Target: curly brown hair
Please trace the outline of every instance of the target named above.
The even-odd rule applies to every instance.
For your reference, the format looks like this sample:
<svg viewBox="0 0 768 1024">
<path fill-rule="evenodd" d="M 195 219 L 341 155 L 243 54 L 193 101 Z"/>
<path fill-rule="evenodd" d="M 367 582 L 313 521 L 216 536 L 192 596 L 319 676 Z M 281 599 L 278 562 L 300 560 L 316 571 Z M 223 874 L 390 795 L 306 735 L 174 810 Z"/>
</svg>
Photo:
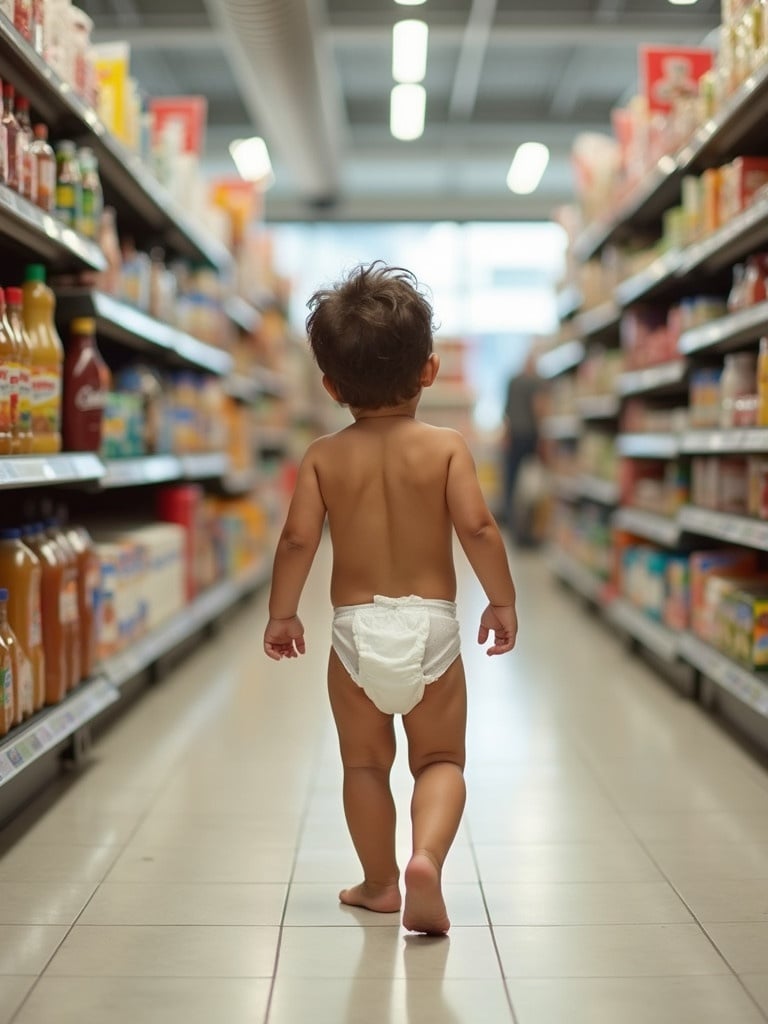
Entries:
<svg viewBox="0 0 768 1024">
<path fill-rule="evenodd" d="M 432 324 L 432 307 L 418 288 L 418 282 L 410 271 L 376 261 L 370 264 L 358 266 L 332 288 L 318 290 L 307 303 L 310 310 L 306 325 L 310 345 L 317 364 L 333 386 L 343 404 L 359 409 L 377 409 L 396 405 L 415 397 L 419 390 L 420 375 L 433 349 Z"/>
</svg>

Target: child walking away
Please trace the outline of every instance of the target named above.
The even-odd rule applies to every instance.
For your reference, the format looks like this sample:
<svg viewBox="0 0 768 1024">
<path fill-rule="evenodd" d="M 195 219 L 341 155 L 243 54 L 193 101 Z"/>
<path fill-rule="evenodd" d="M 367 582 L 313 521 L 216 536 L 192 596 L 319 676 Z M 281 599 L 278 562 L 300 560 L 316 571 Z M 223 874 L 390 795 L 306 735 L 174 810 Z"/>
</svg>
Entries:
<svg viewBox="0 0 768 1024">
<path fill-rule="evenodd" d="M 309 302 L 308 338 L 329 396 L 348 407 L 354 423 L 311 444 L 299 468 L 295 492 L 276 551 L 264 648 L 271 659 L 292 658 L 305 653 L 304 629 L 298 615 L 299 600 L 328 517 L 333 556 L 330 593 L 334 614 L 327 684 L 344 767 L 343 800 L 349 831 L 363 869 L 363 882 L 340 893 L 340 902 L 384 913 L 400 911 L 401 897 L 395 847 L 395 808 L 388 780 L 396 751 L 393 715 L 402 714 L 414 784 L 412 803 L 412 855 L 405 871 L 404 928 L 439 935 L 451 927 L 440 887 L 443 864 L 457 831 L 464 808 L 466 689 L 460 649 L 452 539 L 454 529 L 489 602 L 480 619 L 478 642 L 484 645 L 493 633 L 489 656 L 512 651 L 516 637 L 515 592 L 501 536 L 482 496 L 470 451 L 459 432 L 426 425 L 415 418 L 422 389 L 433 385 L 440 364 L 432 342 L 432 310 L 410 272 L 377 263 L 359 268 L 334 288 L 317 292 Z"/>
</svg>

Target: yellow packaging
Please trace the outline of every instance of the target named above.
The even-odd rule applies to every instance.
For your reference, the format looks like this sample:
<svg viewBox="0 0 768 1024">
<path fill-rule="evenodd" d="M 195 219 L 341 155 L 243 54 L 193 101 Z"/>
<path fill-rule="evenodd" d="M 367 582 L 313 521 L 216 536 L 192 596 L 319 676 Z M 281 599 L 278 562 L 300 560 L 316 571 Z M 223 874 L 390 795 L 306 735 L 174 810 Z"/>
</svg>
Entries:
<svg viewBox="0 0 768 1024">
<path fill-rule="evenodd" d="M 130 135 L 126 117 L 130 54 L 129 44 L 123 41 L 96 46 L 94 63 L 98 85 L 98 113 L 106 127 L 123 142 L 130 143 Z"/>
<path fill-rule="evenodd" d="M 720 226 L 719 213 L 719 200 L 721 184 L 721 170 L 717 168 L 712 168 L 703 172 L 702 183 L 703 233 L 708 234 L 714 232 Z"/>
</svg>

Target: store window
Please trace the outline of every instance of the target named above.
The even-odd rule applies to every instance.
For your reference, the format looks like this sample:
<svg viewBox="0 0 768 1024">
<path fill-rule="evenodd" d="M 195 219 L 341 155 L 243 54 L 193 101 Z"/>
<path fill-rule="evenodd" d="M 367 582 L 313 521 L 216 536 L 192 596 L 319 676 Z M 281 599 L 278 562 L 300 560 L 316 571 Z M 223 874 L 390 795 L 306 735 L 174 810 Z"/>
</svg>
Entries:
<svg viewBox="0 0 768 1024">
<path fill-rule="evenodd" d="M 506 379 L 520 368 L 535 337 L 552 332 L 557 324 L 554 288 L 562 273 L 566 239 L 563 231 L 553 223 L 441 223 L 427 224 L 399 223 L 344 224 L 326 223 L 283 225 L 273 227 L 277 271 L 293 282 L 291 316 L 296 325 L 304 322 L 307 300 L 316 288 L 329 284 L 355 265 L 378 259 L 411 269 L 431 292 L 437 324 L 437 338 L 463 338 L 467 344 L 467 376 L 477 396 L 474 419 L 480 430 L 494 430 L 501 420 Z"/>
</svg>

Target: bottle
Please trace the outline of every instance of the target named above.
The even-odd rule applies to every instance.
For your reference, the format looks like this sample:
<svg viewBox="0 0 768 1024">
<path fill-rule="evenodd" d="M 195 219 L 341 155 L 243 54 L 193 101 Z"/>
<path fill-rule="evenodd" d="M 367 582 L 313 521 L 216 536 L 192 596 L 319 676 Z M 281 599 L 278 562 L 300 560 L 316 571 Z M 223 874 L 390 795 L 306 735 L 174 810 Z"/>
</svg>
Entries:
<svg viewBox="0 0 768 1024">
<path fill-rule="evenodd" d="M 54 293 L 45 283 L 45 268 L 39 264 L 32 264 L 27 267 L 23 289 L 23 321 L 31 343 L 32 399 L 32 452 L 39 454 L 55 453 L 61 451 L 61 386 L 63 363 L 63 348 L 54 323 L 55 299 Z"/>
<path fill-rule="evenodd" d="M 22 313 L 23 294 L 21 288 L 6 288 L 6 319 L 16 342 L 19 373 L 18 438 L 20 453 L 30 453 L 32 449 L 31 367 L 31 343 L 23 324 Z"/>
<path fill-rule="evenodd" d="M 45 697 L 45 664 L 42 633 L 41 592 L 42 569 L 38 557 L 22 539 L 22 535 L 28 533 L 26 529 L 0 529 L 0 582 L 9 589 L 8 618 L 24 656 L 21 667 L 22 674 L 16 689 L 16 704 L 15 709 L 17 722 L 43 706 Z"/>
<path fill-rule="evenodd" d="M 42 524 L 30 524 L 25 541 L 38 558 L 42 570 L 41 583 L 41 603 L 43 628 L 43 643 L 45 662 L 45 703 L 49 705 L 59 703 L 66 695 L 68 688 L 67 632 L 65 619 L 67 610 L 64 598 L 65 568 L 57 546 L 44 532 Z"/>
<path fill-rule="evenodd" d="M 76 556 L 78 575 L 78 609 L 80 633 L 80 658 L 81 674 L 84 679 L 92 675 L 97 661 L 98 641 L 98 597 L 100 585 L 100 563 L 89 532 L 83 526 L 68 524 L 63 529 L 67 539 Z"/>
<path fill-rule="evenodd" d="M 99 245 L 104 254 L 107 266 L 105 270 L 99 275 L 98 284 L 99 289 L 109 294 L 115 295 L 119 293 L 122 264 L 122 259 L 116 224 L 116 211 L 111 207 L 104 207 L 100 221 L 98 236 Z"/>
<path fill-rule="evenodd" d="M 758 401 L 758 426 L 768 426 L 768 337 L 762 337 L 759 344 L 758 367 L 757 371 Z"/>
<path fill-rule="evenodd" d="M 82 680 L 80 627 L 78 593 L 78 578 L 79 568 L 77 554 L 68 539 L 58 519 L 51 518 L 44 523 L 46 536 L 56 545 L 62 570 L 60 616 L 64 631 L 64 637 L 67 683 L 67 690 L 73 690 Z"/>
<path fill-rule="evenodd" d="M 13 369 L 16 364 L 16 346 L 10 331 L 6 330 L 6 324 L 0 315 L 0 455 L 9 455 L 13 453 L 13 435 L 11 401 L 11 380 Z M 0 288 L 0 309 L 4 304 L 4 292 Z"/>
<path fill-rule="evenodd" d="M 34 138 L 30 117 L 30 106 L 29 101 L 25 96 L 17 95 L 16 104 L 16 114 L 20 127 L 20 131 L 17 141 L 17 145 L 19 149 L 20 173 L 20 192 L 22 196 L 32 202 L 36 202 L 37 188 L 37 161 L 32 149 Z"/>
<path fill-rule="evenodd" d="M 32 0 L 31 7 L 30 40 L 36 52 L 44 56 L 46 44 L 46 0 Z"/>
<path fill-rule="evenodd" d="M 14 0 L 14 24 L 16 28 L 29 43 L 32 37 L 31 27 L 32 17 L 32 0 Z"/>
<path fill-rule="evenodd" d="M 57 176 L 56 183 L 56 216 L 69 227 L 77 230 L 82 214 L 82 182 L 75 143 L 69 140 L 62 140 L 57 144 L 56 151 Z"/>
<path fill-rule="evenodd" d="M 78 229 L 85 237 L 93 239 L 97 236 L 103 210 L 103 193 L 99 175 L 97 158 L 91 149 L 83 146 L 78 153 L 82 182 L 82 201 Z"/>
<path fill-rule="evenodd" d="M 77 318 L 71 322 L 64 367 L 63 445 L 66 451 L 100 451 L 102 443 L 102 426 L 104 409 L 111 382 L 111 375 L 98 350 L 95 335 L 95 321 L 91 318 Z"/>
<path fill-rule="evenodd" d="M 7 588 L 0 588 L 0 736 L 6 735 L 15 723 L 15 691 L 18 667 L 18 648 L 13 634 L 8 624 L 7 613 L 8 592 Z M 6 634 L 11 640 L 10 645 L 6 640 Z"/>
<path fill-rule="evenodd" d="M 0 288 L 0 329 L 9 342 L 9 354 L 7 363 L 11 446 L 11 454 L 19 454 L 22 450 L 21 427 L 20 415 L 21 411 L 21 364 L 23 357 L 19 344 L 7 316 L 6 292 Z"/>
<path fill-rule="evenodd" d="M 35 163 L 35 174 L 36 190 L 33 199 L 37 206 L 49 213 L 54 213 L 56 208 L 56 159 L 54 151 L 48 142 L 48 127 L 44 124 L 39 123 L 34 126 L 34 140 L 31 145 L 30 151 Z"/>
<path fill-rule="evenodd" d="M 6 81 L 3 86 L 3 110 L 2 121 L 6 130 L 7 159 L 6 184 L 15 191 L 20 191 L 20 148 L 18 144 L 21 128 L 14 112 L 15 87 Z"/>
</svg>

